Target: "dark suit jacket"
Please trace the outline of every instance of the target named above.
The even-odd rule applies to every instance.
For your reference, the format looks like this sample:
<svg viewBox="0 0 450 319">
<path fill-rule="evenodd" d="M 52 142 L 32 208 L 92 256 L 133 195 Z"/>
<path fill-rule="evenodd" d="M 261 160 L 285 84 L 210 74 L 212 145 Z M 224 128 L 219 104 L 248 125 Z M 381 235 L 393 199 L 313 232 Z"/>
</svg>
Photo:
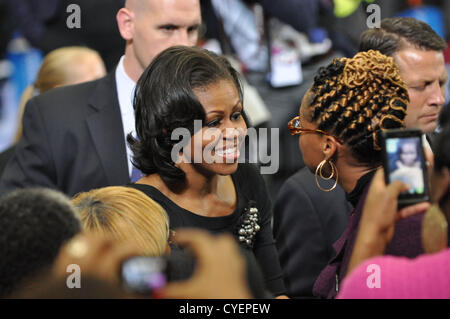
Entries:
<svg viewBox="0 0 450 319">
<path fill-rule="evenodd" d="M 129 182 L 129 177 L 125 141 L 115 82 L 115 73 L 112 72 L 102 79 L 77 85 L 53 89 L 30 100 L 26 106 L 23 119 L 23 135 L 17 146 L 15 154 L 7 165 L 0 181 L 0 194 L 18 188 L 41 186 L 57 189 L 71 196 L 77 193 L 104 186 L 125 184 Z"/>
<path fill-rule="evenodd" d="M 305 166 L 286 181 L 280 190 L 274 206 L 274 235 L 284 276 L 284 281 L 290 297 L 297 298 L 313 298 L 312 290 L 315 280 L 334 254 L 333 244 L 339 237 L 345 229 L 352 206 L 347 201 L 343 189 L 338 186 L 333 191 L 326 193 L 317 188 L 314 176 Z M 326 184 L 322 185 L 328 188 Z"/>
<path fill-rule="evenodd" d="M 16 146 L 17 145 L 13 145 L 8 148 L 0 153 L 0 177 L 3 172 L 9 160 L 11 159 L 15 152 Z"/>
</svg>

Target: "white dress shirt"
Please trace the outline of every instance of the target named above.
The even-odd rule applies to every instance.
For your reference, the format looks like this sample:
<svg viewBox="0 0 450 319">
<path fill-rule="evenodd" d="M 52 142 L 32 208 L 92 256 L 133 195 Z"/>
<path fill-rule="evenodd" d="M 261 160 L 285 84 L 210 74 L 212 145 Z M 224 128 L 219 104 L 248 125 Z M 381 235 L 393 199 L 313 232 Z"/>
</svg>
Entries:
<svg viewBox="0 0 450 319">
<path fill-rule="evenodd" d="M 137 84 L 126 74 L 123 63 L 124 56 L 122 56 L 116 69 L 115 76 L 119 103 L 125 138 L 125 142 L 127 151 L 129 174 L 131 177 L 132 167 L 131 159 L 132 157 L 132 153 L 126 141 L 126 138 L 129 133 L 132 133 L 134 137 L 136 135 L 135 128 L 135 117 L 132 100 L 133 102 L 134 91 Z"/>
</svg>

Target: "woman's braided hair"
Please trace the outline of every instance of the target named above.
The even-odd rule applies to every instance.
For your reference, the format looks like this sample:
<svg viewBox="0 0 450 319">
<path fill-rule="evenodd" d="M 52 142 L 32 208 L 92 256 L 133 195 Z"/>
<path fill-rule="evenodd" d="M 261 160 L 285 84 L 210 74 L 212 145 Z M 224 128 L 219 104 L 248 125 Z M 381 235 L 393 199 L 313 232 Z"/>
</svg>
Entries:
<svg viewBox="0 0 450 319">
<path fill-rule="evenodd" d="M 326 67 L 321 67 L 311 89 L 313 95 L 310 106 L 312 122 L 317 123 L 319 129 L 323 130 L 339 138 L 349 146 L 357 160 L 371 166 L 376 166 L 381 162 L 380 131 L 387 129 L 404 127 L 403 119 L 404 119 L 409 98 L 404 82 L 400 77 L 398 68 L 391 57 L 386 56 L 377 51 L 371 50 L 357 54 L 352 58 L 345 58 L 335 59 Z"/>
</svg>

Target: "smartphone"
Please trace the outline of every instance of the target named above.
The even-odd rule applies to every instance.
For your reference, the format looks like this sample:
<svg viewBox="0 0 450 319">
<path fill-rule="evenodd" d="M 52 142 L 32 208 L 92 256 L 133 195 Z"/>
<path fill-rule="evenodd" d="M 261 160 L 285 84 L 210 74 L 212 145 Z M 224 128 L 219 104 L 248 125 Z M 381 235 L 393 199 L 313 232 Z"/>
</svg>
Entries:
<svg viewBox="0 0 450 319">
<path fill-rule="evenodd" d="M 120 277 L 125 290 L 130 293 L 136 293 L 145 295 L 149 295 L 156 289 L 162 288 L 166 285 L 168 276 L 168 261 L 166 257 L 155 257 L 135 256 L 137 257 L 132 257 L 126 260 L 122 263 Z"/>
<path fill-rule="evenodd" d="M 424 134 L 419 130 L 415 129 L 394 129 L 382 131 L 383 142 L 384 168 L 386 185 L 397 180 L 409 185 L 408 191 L 401 193 L 398 199 L 398 206 L 402 207 L 429 200 L 429 191 L 426 164 L 426 159 L 424 154 L 423 143 Z"/>
</svg>

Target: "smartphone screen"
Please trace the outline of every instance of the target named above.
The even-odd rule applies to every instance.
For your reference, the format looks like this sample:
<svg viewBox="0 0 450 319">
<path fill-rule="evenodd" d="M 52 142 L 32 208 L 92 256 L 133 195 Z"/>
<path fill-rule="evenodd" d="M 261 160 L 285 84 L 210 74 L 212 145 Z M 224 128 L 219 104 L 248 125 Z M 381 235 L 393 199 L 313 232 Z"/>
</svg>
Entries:
<svg viewBox="0 0 450 319">
<path fill-rule="evenodd" d="M 121 270 L 121 276 L 124 287 L 127 291 L 142 294 L 150 294 L 155 289 L 164 287 L 166 283 L 166 279 L 167 260 L 163 257 L 145 257 L 139 256 L 137 257 L 133 257 L 128 259 L 123 262 Z"/>
<path fill-rule="evenodd" d="M 385 145 L 385 174 L 387 183 L 391 183 L 398 180 L 410 186 L 409 189 L 401 194 L 399 198 L 399 203 L 408 204 L 428 200 L 428 193 L 426 175 L 426 168 L 422 140 L 422 132 L 415 130 L 392 130 L 384 133 Z"/>
</svg>

